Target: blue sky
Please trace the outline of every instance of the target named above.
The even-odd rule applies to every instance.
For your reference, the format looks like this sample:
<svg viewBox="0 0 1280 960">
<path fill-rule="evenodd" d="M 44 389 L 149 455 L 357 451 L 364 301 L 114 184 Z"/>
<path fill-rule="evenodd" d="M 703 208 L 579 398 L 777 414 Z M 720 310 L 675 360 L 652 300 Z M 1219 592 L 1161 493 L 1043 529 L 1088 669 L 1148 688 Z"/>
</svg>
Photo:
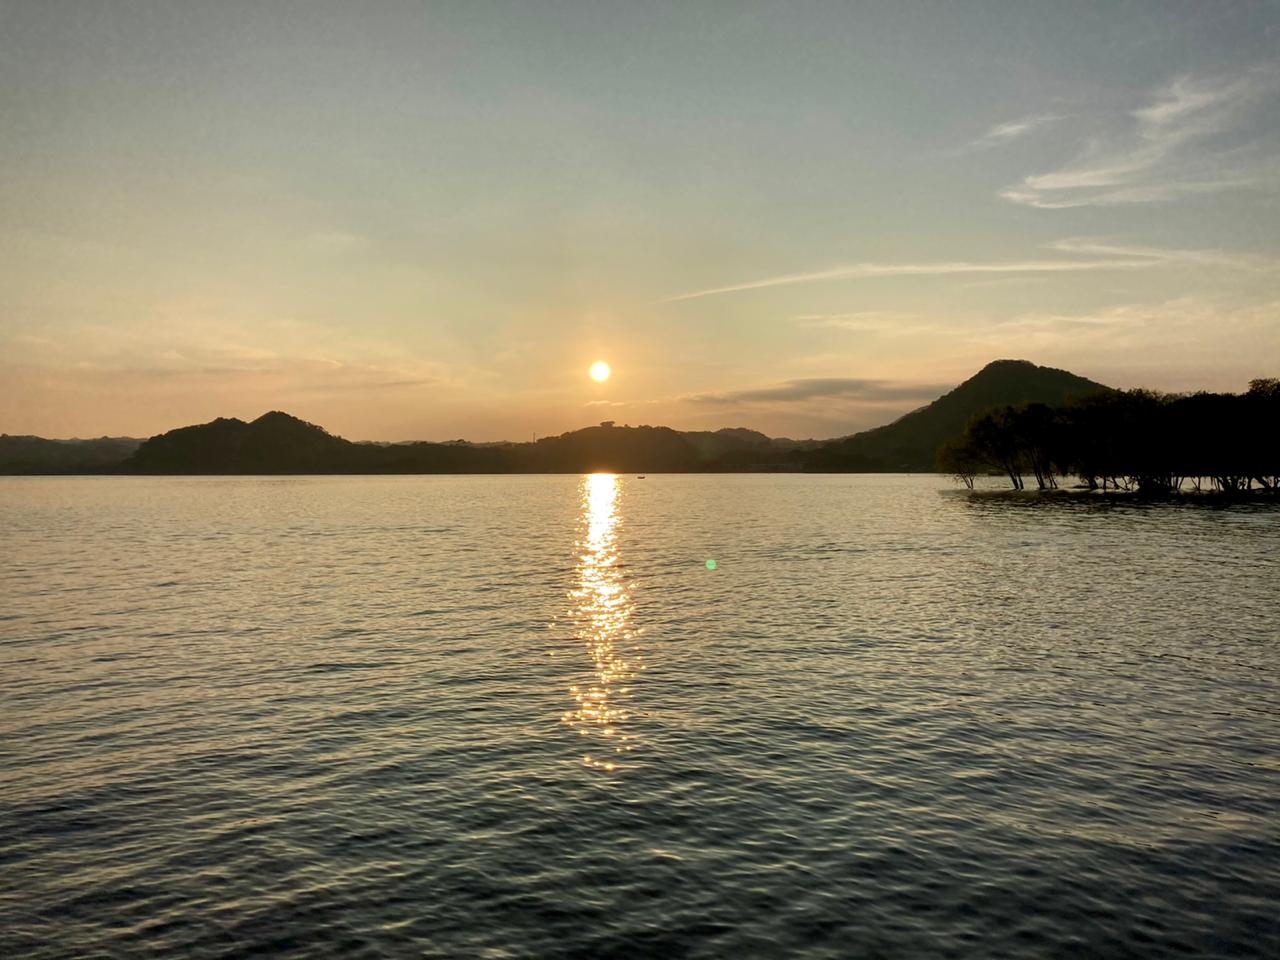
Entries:
<svg viewBox="0 0 1280 960">
<path fill-rule="evenodd" d="M 840 435 L 896 417 L 998 357 L 1024 357 L 1127 387 L 1241 389 L 1250 377 L 1280 374 L 1280 7 L 1275 3 L 232 3 L 198 4 L 0 0 L 0 405 L 0 431 L 49 435 L 148 434 L 186 423 L 284 408 L 355 439 L 524 439 L 605 419 L 691 428 L 744 425 L 792 436 Z M 601 386 L 585 375 L 595 358 L 610 361 L 615 375 Z"/>
</svg>

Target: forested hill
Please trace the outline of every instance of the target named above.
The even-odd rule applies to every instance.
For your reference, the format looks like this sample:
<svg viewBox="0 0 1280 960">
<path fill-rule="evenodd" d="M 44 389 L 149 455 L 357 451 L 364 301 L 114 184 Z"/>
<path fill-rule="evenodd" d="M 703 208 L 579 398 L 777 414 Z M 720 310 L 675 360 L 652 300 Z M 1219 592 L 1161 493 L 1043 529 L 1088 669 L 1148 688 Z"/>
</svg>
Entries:
<svg viewBox="0 0 1280 960">
<path fill-rule="evenodd" d="M 996 360 L 934 402 L 909 413 L 890 424 L 821 445 L 804 456 L 805 469 L 820 471 L 878 472 L 934 472 L 938 447 L 961 436 L 971 418 L 993 407 L 1041 403 L 1054 405 L 1109 389 L 1103 385 L 1063 370 L 1040 366 L 1025 360 Z"/>
<path fill-rule="evenodd" d="M 335 473 L 358 469 L 360 446 L 283 412 L 272 411 L 248 423 L 235 418 L 218 418 L 208 423 L 175 429 L 147 440 L 123 466 L 124 473 L 220 474 L 297 473 Z"/>
</svg>

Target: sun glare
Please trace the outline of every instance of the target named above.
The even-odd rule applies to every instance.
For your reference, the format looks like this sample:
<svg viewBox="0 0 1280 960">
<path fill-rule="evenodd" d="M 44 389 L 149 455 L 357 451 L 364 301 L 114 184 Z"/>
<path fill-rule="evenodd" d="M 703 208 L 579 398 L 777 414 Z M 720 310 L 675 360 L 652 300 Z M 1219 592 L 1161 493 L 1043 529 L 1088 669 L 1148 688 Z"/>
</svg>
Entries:
<svg viewBox="0 0 1280 960">
<path fill-rule="evenodd" d="M 609 364 L 603 361 L 598 361 L 592 364 L 589 371 L 591 378 L 597 382 L 603 382 L 609 379 L 611 372 Z"/>
</svg>

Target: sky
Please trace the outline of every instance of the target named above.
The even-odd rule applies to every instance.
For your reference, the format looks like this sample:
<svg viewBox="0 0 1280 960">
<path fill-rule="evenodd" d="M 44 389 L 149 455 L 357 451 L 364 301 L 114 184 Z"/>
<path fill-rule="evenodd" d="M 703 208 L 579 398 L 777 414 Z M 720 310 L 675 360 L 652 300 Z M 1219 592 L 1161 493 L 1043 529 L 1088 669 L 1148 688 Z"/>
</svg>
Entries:
<svg viewBox="0 0 1280 960">
<path fill-rule="evenodd" d="M 282 409 L 352 439 L 525 440 L 606 420 L 697 429 L 744 425 L 778 436 L 830 438 L 882 423 L 934 398 L 996 358 L 1026 358 L 1124 388 L 1243 390 L 1250 378 L 1280 375 L 1280 2 L 1228 2 L 679 2 L 155 2 L 0 0 L 0 432 L 55 436 L 150 435 L 185 424 Z M 601 358 L 614 372 L 602 385 L 586 373 Z"/>
</svg>

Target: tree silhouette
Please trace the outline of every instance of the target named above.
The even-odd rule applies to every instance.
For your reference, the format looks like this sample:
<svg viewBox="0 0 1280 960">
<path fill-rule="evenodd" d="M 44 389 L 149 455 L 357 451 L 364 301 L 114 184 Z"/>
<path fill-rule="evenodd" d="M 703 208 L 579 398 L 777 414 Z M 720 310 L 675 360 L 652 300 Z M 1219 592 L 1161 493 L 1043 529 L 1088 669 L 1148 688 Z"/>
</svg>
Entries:
<svg viewBox="0 0 1280 960">
<path fill-rule="evenodd" d="M 1181 491 L 1188 482 L 1197 493 L 1207 488 L 1230 495 L 1255 490 L 1280 492 L 1280 379 L 1254 379 L 1246 393 L 1173 395 L 1144 390 L 1108 391 L 1069 402 L 1056 409 L 1041 403 L 994 408 L 973 418 L 960 440 L 939 449 L 938 466 L 972 487 L 974 475 L 985 472 L 1005 474 L 1016 491 L 1024 489 L 1024 474 L 1033 474 L 1040 490 L 1056 488 L 1058 476 L 1078 475 L 1090 489 L 1134 491 L 1149 495 L 1170 495 Z"/>
</svg>

